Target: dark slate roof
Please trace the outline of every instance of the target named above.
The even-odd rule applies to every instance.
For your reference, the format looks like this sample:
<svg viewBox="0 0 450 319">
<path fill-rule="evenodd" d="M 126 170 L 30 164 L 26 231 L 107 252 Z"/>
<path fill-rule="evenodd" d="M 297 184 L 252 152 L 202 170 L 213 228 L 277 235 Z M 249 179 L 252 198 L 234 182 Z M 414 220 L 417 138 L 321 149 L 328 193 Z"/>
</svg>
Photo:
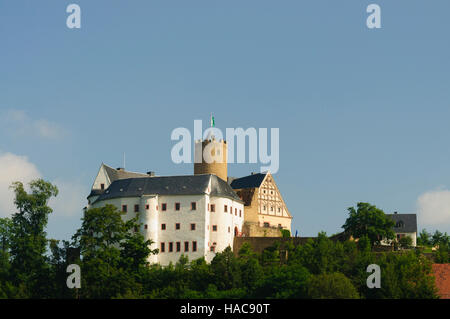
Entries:
<svg viewBox="0 0 450 319">
<path fill-rule="evenodd" d="M 87 198 L 90 198 L 92 196 L 97 196 L 103 194 L 105 190 L 92 189 L 90 194 L 89 194 Z"/>
<path fill-rule="evenodd" d="M 120 179 L 113 182 L 108 188 L 96 201 L 106 200 L 114 198 L 129 197 L 139 197 L 143 195 L 186 195 L 205 194 L 211 177 L 211 185 L 211 190 L 210 194 L 213 196 L 221 196 L 230 198 L 237 201 L 242 202 L 240 199 L 227 183 L 215 175 L 207 174 L 200 175 L 170 176 L 144 177 L 124 179 Z"/>
<path fill-rule="evenodd" d="M 417 218 L 416 214 L 385 214 L 389 217 L 396 223 L 396 226 L 394 226 L 394 232 L 399 233 L 408 233 L 417 232 Z"/>
<path fill-rule="evenodd" d="M 259 187 L 264 179 L 266 175 L 265 173 L 256 173 L 258 174 L 254 174 L 240 178 L 234 179 L 230 184 L 233 189 L 254 188 Z"/>
<path fill-rule="evenodd" d="M 111 183 L 117 180 L 123 179 L 134 178 L 144 177 L 148 177 L 148 174 L 136 173 L 123 170 L 118 170 L 111 167 L 107 165 L 103 164 L 104 167 L 108 175 L 111 182 Z"/>
</svg>

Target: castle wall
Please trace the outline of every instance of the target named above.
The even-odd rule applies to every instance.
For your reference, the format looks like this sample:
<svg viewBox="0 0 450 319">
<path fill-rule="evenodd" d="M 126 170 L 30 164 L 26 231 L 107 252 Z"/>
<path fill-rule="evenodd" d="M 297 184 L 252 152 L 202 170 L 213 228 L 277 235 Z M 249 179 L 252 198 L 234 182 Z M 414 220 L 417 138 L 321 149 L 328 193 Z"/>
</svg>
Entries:
<svg viewBox="0 0 450 319">
<path fill-rule="evenodd" d="M 141 224 L 140 230 L 146 240 L 150 239 L 155 242 L 149 247 L 152 249 L 161 248 L 161 242 L 165 243 L 165 252 L 150 256 L 148 262 L 153 263 L 159 263 L 164 266 L 171 262 L 175 264 L 183 254 L 192 260 L 204 257 L 208 263 L 213 259 L 216 253 L 222 251 L 229 246 L 233 247 L 235 228 L 241 234 L 245 211 L 243 204 L 227 198 L 206 195 L 170 195 L 166 196 L 156 195 L 145 195 L 141 197 L 117 198 L 95 203 L 91 207 L 93 208 L 111 204 L 122 210 L 122 205 L 127 205 L 127 212 L 122 214 L 122 219 L 126 221 L 136 217 Z M 184 242 L 189 242 L 189 252 L 184 252 Z M 208 204 L 215 205 L 215 212 L 208 211 Z M 194 240 L 197 244 L 197 251 L 193 252 L 192 247 Z M 196 202 L 196 210 L 191 210 L 191 202 Z M 167 211 L 162 211 L 162 203 L 167 204 Z M 173 251 L 169 253 L 169 243 L 173 243 Z M 180 203 L 180 210 L 175 210 L 175 203 Z M 139 212 L 134 212 L 135 205 L 139 205 Z M 215 250 L 211 251 L 212 243 L 216 243 Z M 190 228 L 192 223 L 195 223 L 195 231 Z M 180 242 L 180 251 L 177 251 L 177 242 Z M 176 223 L 180 223 L 180 229 L 176 229 Z M 224 205 L 227 205 L 227 212 L 224 212 Z M 165 230 L 162 230 L 161 224 L 165 224 Z M 230 211 L 231 206 L 233 210 L 231 215 Z M 214 225 L 218 227 L 213 231 Z M 148 204 L 150 209 L 145 209 Z"/>
</svg>

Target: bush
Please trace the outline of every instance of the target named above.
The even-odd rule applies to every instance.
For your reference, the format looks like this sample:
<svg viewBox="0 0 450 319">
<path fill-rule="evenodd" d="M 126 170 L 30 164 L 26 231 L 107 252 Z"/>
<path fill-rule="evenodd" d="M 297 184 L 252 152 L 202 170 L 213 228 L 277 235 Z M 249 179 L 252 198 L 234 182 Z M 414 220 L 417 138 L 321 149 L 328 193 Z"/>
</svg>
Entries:
<svg viewBox="0 0 450 319">
<path fill-rule="evenodd" d="M 310 298 L 317 299 L 359 299 L 358 293 L 356 289 L 350 280 L 346 276 L 341 273 L 334 273 L 330 274 L 313 275 L 310 279 L 308 285 L 308 294 Z"/>
</svg>

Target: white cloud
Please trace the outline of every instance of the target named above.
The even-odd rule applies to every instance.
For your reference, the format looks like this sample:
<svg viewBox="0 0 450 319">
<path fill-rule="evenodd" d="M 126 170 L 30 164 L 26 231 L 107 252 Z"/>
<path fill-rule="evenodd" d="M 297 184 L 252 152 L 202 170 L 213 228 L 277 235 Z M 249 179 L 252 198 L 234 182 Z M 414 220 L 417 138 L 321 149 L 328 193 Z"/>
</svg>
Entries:
<svg viewBox="0 0 450 319">
<path fill-rule="evenodd" d="M 42 178 L 42 175 L 34 164 L 30 162 L 26 156 L 21 156 L 10 153 L 0 153 L 0 217 L 8 217 L 15 212 L 14 199 L 14 195 L 10 187 L 13 182 L 19 181 L 26 185 L 31 181 L 38 178 Z M 81 212 L 86 203 L 86 188 L 81 183 L 61 180 L 56 180 L 51 182 L 58 187 L 59 193 L 57 197 L 50 200 L 49 205 L 54 211 L 49 217 L 73 217 L 79 215 L 81 218 Z"/>
<path fill-rule="evenodd" d="M 46 139 L 58 139 L 62 137 L 66 134 L 66 130 L 57 124 L 49 121 L 45 119 L 33 119 L 27 115 L 25 111 L 21 110 L 12 109 L 5 112 L 2 117 L 2 123 L 4 127 L 11 134 L 15 136 L 35 136 Z"/>
<path fill-rule="evenodd" d="M 29 162 L 28 158 L 24 156 L 20 156 L 10 153 L 0 153 L 0 217 L 10 216 L 15 210 L 13 201 L 14 197 L 13 191 L 9 188 L 13 182 L 20 181 L 25 184 L 36 178 L 40 178 L 41 174 L 33 163 Z"/>
<path fill-rule="evenodd" d="M 450 226 L 450 190 L 432 190 L 434 191 L 429 191 L 419 196 L 417 203 L 418 216 L 419 216 L 421 224 L 435 227 L 441 230 Z"/>
</svg>

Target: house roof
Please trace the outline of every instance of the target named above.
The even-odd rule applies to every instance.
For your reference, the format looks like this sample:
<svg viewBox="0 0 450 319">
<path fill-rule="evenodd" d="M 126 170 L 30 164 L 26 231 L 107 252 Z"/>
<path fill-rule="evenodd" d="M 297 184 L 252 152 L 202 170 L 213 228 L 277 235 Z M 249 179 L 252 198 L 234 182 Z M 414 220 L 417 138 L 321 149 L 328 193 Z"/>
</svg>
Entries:
<svg viewBox="0 0 450 319">
<path fill-rule="evenodd" d="M 393 220 L 396 224 L 393 229 L 395 233 L 411 233 L 416 232 L 417 234 L 417 218 L 416 214 L 386 214 L 387 216 Z"/>
<path fill-rule="evenodd" d="M 126 171 L 123 169 L 115 169 L 107 165 L 103 164 L 103 166 L 109 178 L 111 183 L 117 180 L 122 179 L 132 178 L 149 177 L 149 175 L 148 174 L 138 173 Z"/>
<path fill-rule="evenodd" d="M 266 173 L 258 173 L 240 178 L 234 179 L 230 184 L 233 189 L 254 188 L 259 187 L 263 181 L 266 175 Z"/>
<path fill-rule="evenodd" d="M 448 263 L 446 264 L 434 264 L 433 263 L 432 268 L 435 278 L 436 286 L 438 290 L 438 295 L 439 295 L 441 299 L 450 299 L 450 264 Z"/>
<path fill-rule="evenodd" d="M 210 196 L 218 196 L 227 197 L 237 201 L 242 202 L 230 186 L 224 181 L 215 175 L 209 174 L 203 174 L 199 175 L 172 176 L 144 177 L 120 179 L 113 182 L 103 194 L 98 197 L 97 201 L 107 200 L 112 198 L 135 197 L 139 197 L 145 195 L 188 195 L 205 194 L 211 178 L 211 185 Z"/>
</svg>

